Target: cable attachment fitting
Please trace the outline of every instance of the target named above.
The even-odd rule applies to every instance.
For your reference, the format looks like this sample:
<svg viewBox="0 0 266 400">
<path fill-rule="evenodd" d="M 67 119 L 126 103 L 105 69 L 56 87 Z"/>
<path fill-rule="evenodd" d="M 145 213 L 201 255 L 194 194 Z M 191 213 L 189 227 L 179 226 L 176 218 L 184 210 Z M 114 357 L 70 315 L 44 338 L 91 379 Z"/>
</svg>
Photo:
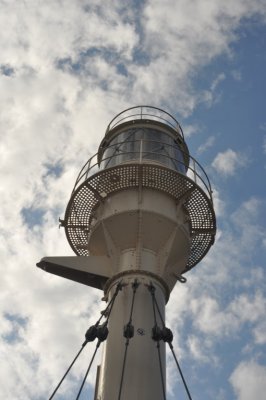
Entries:
<svg viewBox="0 0 266 400">
<path fill-rule="evenodd" d="M 157 325 L 155 325 L 152 329 L 152 339 L 157 342 L 158 342 L 163 339 L 162 329 Z"/>
<path fill-rule="evenodd" d="M 84 346 L 89 342 L 91 342 L 94 341 L 97 337 L 100 342 L 101 342 L 105 341 L 108 335 L 109 331 L 107 326 L 106 323 L 101 324 L 103 325 L 98 325 L 96 322 L 96 325 L 91 326 L 87 331 L 85 335 L 85 340 L 82 346 Z"/>
<path fill-rule="evenodd" d="M 117 283 L 115 292 L 116 296 L 120 290 L 121 291 L 125 285 L 126 287 L 127 285 L 128 284 L 121 282 L 123 281 L 121 281 Z"/>
<path fill-rule="evenodd" d="M 126 339 L 131 339 L 134 335 L 134 327 L 130 322 L 124 326 L 124 330 L 123 334 Z"/>
<path fill-rule="evenodd" d="M 162 329 L 157 325 L 155 325 L 152 329 L 152 339 L 157 342 L 162 340 L 170 344 L 173 340 L 173 335 L 172 331 L 168 328 L 164 326 Z"/>
<path fill-rule="evenodd" d="M 146 285 L 152 296 L 154 296 L 156 290 L 155 286 L 151 283 L 148 285 Z"/>
<path fill-rule="evenodd" d="M 132 284 L 132 288 L 135 293 L 140 284 L 137 279 L 137 277 Z"/>
<path fill-rule="evenodd" d="M 94 325 L 90 327 L 87 331 L 85 335 L 86 342 L 91 342 L 95 340 L 97 336 L 98 327 L 95 325 Z"/>
<path fill-rule="evenodd" d="M 170 344 L 173 340 L 173 334 L 171 330 L 171 329 L 168 328 L 164 326 L 162 330 L 162 339 L 165 343 L 166 342 Z"/>
<path fill-rule="evenodd" d="M 106 340 L 109 333 L 108 327 L 107 326 L 105 322 L 104 324 L 100 325 L 97 330 L 97 337 L 100 342 L 102 342 Z"/>
<path fill-rule="evenodd" d="M 180 275 L 181 276 L 176 276 L 177 280 L 181 283 L 186 283 L 187 281 L 187 280 L 184 276 Z"/>
</svg>

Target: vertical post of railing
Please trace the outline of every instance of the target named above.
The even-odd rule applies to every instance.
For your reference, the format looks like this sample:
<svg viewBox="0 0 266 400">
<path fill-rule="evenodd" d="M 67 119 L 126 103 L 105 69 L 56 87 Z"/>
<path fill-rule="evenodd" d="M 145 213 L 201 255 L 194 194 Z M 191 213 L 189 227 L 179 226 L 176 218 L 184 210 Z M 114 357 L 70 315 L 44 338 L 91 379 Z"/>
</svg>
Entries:
<svg viewBox="0 0 266 400">
<path fill-rule="evenodd" d="M 196 167 L 196 163 L 194 158 L 193 161 L 193 165 L 194 179 L 195 183 L 197 183 L 197 178 Z"/>
<path fill-rule="evenodd" d="M 143 145 L 143 139 L 141 139 L 140 142 L 140 150 L 139 163 L 142 163 L 142 159 Z"/>
<path fill-rule="evenodd" d="M 91 159 L 92 158 L 90 158 L 87 164 L 87 169 L 85 175 L 85 181 L 88 177 L 88 174 L 90 169 Z"/>
<path fill-rule="evenodd" d="M 142 106 L 141 109 L 141 115 L 140 113 L 141 117 L 141 121 L 142 119 Z"/>
</svg>

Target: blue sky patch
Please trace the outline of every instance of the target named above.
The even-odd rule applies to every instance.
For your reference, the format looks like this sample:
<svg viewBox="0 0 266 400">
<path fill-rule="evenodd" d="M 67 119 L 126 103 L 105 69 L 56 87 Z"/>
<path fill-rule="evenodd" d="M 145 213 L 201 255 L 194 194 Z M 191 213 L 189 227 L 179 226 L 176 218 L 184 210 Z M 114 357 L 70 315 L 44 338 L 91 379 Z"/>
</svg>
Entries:
<svg viewBox="0 0 266 400">
<path fill-rule="evenodd" d="M 9 76 L 13 76 L 15 72 L 15 69 L 9 65 L 0 65 L 0 72 L 2 75 Z"/>
<path fill-rule="evenodd" d="M 42 222 L 45 212 L 45 210 L 41 208 L 36 208 L 30 207 L 28 208 L 24 208 L 21 210 L 21 214 L 23 219 L 28 227 L 28 228 L 32 228 L 36 225 L 40 225 Z"/>
<path fill-rule="evenodd" d="M 9 333 L 3 336 L 4 340 L 8 342 L 9 344 L 17 342 L 22 340 L 21 333 L 20 335 L 19 329 L 21 328 L 25 329 L 27 327 L 28 319 L 17 314 L 4 313 L 4 318 L 11 322 L 12 328 Z"/>
</svg>

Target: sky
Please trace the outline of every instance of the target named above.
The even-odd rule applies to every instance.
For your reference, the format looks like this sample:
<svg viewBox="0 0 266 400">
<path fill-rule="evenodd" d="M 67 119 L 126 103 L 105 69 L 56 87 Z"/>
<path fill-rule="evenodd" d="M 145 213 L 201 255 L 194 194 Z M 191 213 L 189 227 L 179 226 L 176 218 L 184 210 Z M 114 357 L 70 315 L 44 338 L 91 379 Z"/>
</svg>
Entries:
<svg viewBox="0 0 266 400">
<path fill-rule="evenodd" d="M 129 107 L 144 104 L 160 107 L 171 113 L 181 124 L 190 153 L 205 167 L 213 186 L 218 229 L 215 243 L 206 257 L 186 275 L 187 284 L 177 284 L 167 305 L 167 323 L 174 333 L 174 346 L 188 384 L 193 400 L 247 400 L 264 398 L 266 390 L 266 293 L 265 289 L 266 211 L 265 183 L 266 161 L 266 114 L 265 110 L 266 70 L 266 0 L 152 0 L 148 1 L 45 0 L 0 0 L 0 189 L 1 193 L 0 222 L 1 279 L 0 284 L 0 386 L 1 398 L 8 400 L 47 399 L 79 349 L 88 327 L 97 320 L 103 307 L 101 292 L 46 273 L 35 266 L 42 257 L 74 255 L 66 239 L 63 229 L 58 230 L 58 217 L 62 218 L 79 170 L 91 155 L 95 154 L 110 120 L 119 112 Z M 69 400 L 75 397 L 94 348 L 88 346 L 57 396 L 57 400 Z M 172 359 L 167 355 L 167 399 L 187 399 Z M 88 379 L 83 399 L 92 396 L 95 378 L 95 367 Z"/>
</svg>

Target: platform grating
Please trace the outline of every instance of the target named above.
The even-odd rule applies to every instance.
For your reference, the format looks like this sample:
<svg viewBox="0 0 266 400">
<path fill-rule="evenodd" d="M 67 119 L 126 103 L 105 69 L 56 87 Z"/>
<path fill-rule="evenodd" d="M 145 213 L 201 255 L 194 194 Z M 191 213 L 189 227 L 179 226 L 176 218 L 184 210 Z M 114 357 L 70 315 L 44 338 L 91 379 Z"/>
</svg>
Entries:
<svg viewBox="0 0 266 400">
<path fill-rule="evenodd" d="M 66 210 L 64 224 L 67 238 L 72 248 L 76 254 L 85 256 L 89 254 L 87 247 L 90 228 L 92 220 L 92 213 L 94 208 L 109 195 L 115 192 L 131 188 L 144 187 L 162 191 L 172 196 L 177 200 L 184 199 L 184 204 L 190 217 L 192 238 L 190 256 L 186 267 L 185 272 L 195 266 L 206 254 L 213 243 L 216 227 L 215 216 L 212 203 L 210 199 L 209 194 L 204 192 L 196 183 L 186 176 L 168 168 L 151 164 L 122 164 L 112 168 L 105 169 L 90 177 L 75 190 L 71 197 Z"/>
</svg>

